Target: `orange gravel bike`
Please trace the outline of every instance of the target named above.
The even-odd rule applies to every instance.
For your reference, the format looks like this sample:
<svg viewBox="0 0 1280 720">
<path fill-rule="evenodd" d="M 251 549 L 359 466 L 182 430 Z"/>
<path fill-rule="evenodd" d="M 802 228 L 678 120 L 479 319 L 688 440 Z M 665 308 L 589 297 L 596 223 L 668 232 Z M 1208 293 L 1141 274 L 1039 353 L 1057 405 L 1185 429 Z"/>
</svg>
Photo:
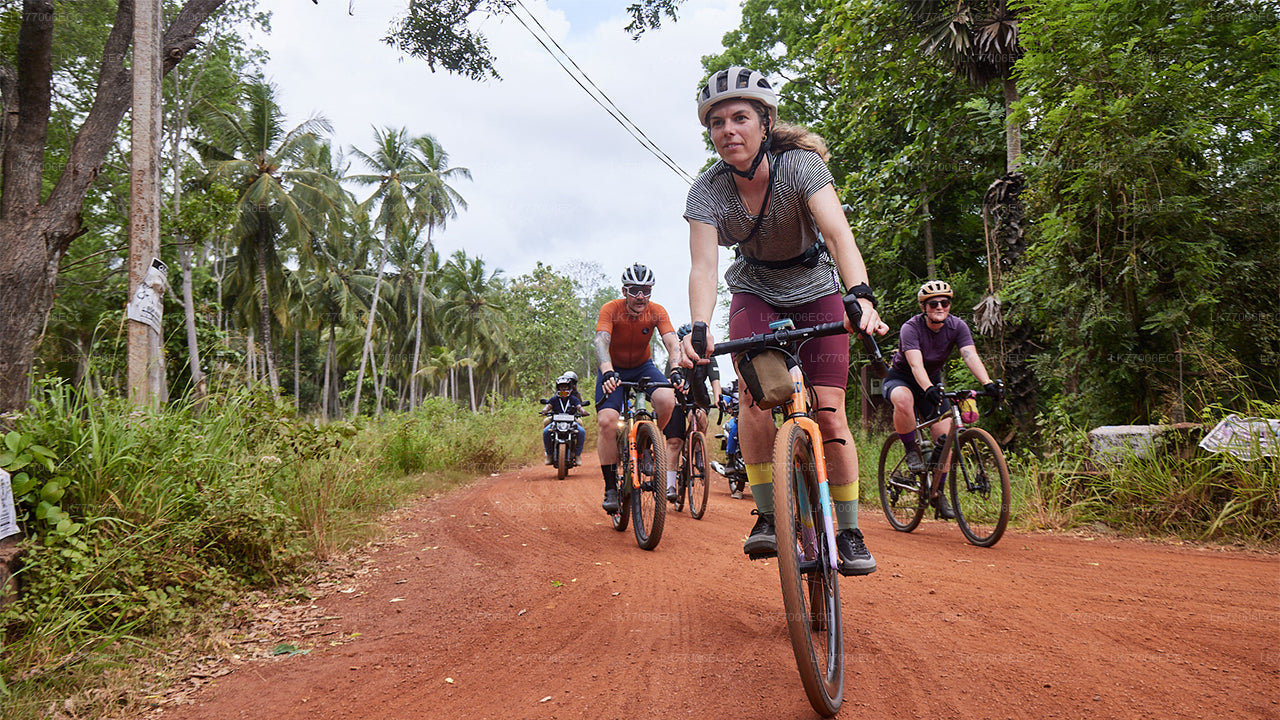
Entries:
<svg viewBox="0 0 1280 720">
<path fill-rule="evenodd" d="M 822 435 L 816 420 L 816 394 L 795 357 L 799 346 L 808 339 L 846 333 L 843 322 L 833 322 L 796 330 L 790 319 L 770 323 L 772 332 L 715 344 L 712 356 L 778 347 L 795 361 L 790 370 L 794 388 L 789 402 L 774 412 L 783 418 L 774 439 L 773 468 L 778 564 L 788 631 L 802 682 L 812 707 L 824 717 L 834 716 L 841 708 L 844 685 L 844 654 L 833 512 L 828 483 Z M 879 375 L 885 368 L 873 339 L 862 337 Z"/>
<path fill-rule="evenodd" d="M 613 529 L 624 533 L 630 520 L 634 520 L 633 530 L 639 548 L 652 551 L 660 542 L 665 522 L 667 500 L 665 495 L 667 466 L 665 439 L 652 414 L 647 408 L 645 390 L 673 386 L 669 383 L 653 383 L 643 378 L 637 382 L 620 382 L 618 386 L 624 389 L 623 407 L 620 413 L 618 440 L 620 509 L 611 514 Z"/>
</svg>

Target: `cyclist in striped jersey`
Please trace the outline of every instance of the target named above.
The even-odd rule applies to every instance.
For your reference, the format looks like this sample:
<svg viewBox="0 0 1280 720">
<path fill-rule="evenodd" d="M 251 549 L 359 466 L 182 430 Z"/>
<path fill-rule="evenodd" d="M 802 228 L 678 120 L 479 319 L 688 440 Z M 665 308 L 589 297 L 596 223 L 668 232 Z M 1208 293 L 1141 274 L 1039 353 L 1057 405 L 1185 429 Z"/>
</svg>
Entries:
<svg viewBox="0 0 1280 720">
<path fill-rule="evenodd" d="M 822 139 L 806 129 L 777 121 L 777 96 L 763 74 L 738 66 L 715 73 L 699 91 L 698 116 L 721 159 L 698 178 L 688 194 L 685 216 L 690 225 L 690 307 L 695 331 L 682 342 L 686 365 L 699 361 L 696 336 L 703 335 L 708 353 L 715 344 L 706 329 L 715 307 L 719 245 L 735 247 L 738 255 L 724 275 L 732 294 L 728 332 L 732 340 L 767 331 L 771 321 L 790 317 L 798 328 L 843 319 L 850 329 L 884 335 L 889 328 L 878 316 L 865 265 L 844 215 L 826 159 L 829 155 Z M 818 421 L 827 446 L 828 475 L 835 512 L 839 569 L 843 575 L 866 575 L 877 567 L 858 527 L 858 460 L 844 409 L 849 347 L 847 335 L 814 339 L 804 344 L 799 357 L 818 395 Z M 749 556 L 775 552 L 771 453 L 775 429 L 770 412 L 754 407 L 744 382 L 741 387 L 739 438 L 758 517 L 743 548 Z M 840 280 L 849 284 L 847 295 L 841 293 Z"/>
</svg>

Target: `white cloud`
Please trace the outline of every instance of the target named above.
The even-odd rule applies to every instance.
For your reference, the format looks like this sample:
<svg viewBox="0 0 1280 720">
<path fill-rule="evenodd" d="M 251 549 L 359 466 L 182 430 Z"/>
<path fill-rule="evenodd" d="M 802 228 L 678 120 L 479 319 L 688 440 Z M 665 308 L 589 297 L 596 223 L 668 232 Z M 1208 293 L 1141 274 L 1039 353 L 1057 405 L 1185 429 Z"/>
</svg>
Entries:
<svg viewBox="0 0 1280 720">
<path fill-rule="evenodd" d="M 294 123 L 316 112 L 332 120 L 338 146 L 371 149 L 373 127 L 405 127 L 413 135 L 431 133 L 449 153 L 451 164 L 469 168 L 474 180 L 456 185 L 470 207 L 433 238 L 444 256 L 460 248 L 513 276 L 529 271 L 539 261 L 558 267 L 574 261 L 597 262 L 612 283 L 633 260 L 651 265 L 659 277 L 654 299 L 668 308 L 677 324 L 687 319 L 688 229 L 682 217 L 688 183 L 656 159 L 586 95 L 519 23 L 509 17 L 487 19 L 482 26 L 504 80 L 479 82 L 430 71 L 425 62 L 404 56 L 381 41 L 404 0 L 354 0 L 354 15 L 348 15 L 348 0 L 264 0 L 262 7 L 272 12 L 272 34 L 257 39 L 272 55 L 265 73 L 278 87 L 280 103 Z M 689 174 L 695 174 L 708 157 L 693 101 L 702 74 L 700 56 L 718 52 L 720 37 L 739 23 L 739 0 L 686 0 L 678 21 L 633 42 L 624 31 L 626 0 L 550 0 L 523 1 L 581 68 L 645 133 Z M 571 18 L 589 18 L 596 26 L 571 27 Z M 598 6 L 616 3 L 616 12 L 601 13 Z"/>
</svg>

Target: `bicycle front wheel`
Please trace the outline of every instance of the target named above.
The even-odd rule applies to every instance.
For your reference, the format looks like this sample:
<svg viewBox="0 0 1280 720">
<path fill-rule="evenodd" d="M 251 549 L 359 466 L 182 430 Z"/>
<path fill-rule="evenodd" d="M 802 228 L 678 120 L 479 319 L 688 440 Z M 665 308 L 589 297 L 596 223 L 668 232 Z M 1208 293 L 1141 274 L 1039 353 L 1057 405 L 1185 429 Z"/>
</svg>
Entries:
<svg viewBox="0 0 1280 720">
<path fill-rule="evenodd" d="M 925 505 L 919 492 L 920 478 L 910 471 L 905 460 L 905 446 L 899 436 L 895 433 L 889 435 L 884 442 L 879 458 L 878 477 L 879 496 L 883 510 L 890 525 L 896 530 L 909 533 L 918 526 L 925 512 Z"/>
<path fill-rule="evenodd" d="M 645 420 L 637 429 L 636 449 L 637 467 L 633 469 L 638 478 L 638 488 L 634 484 L 631 499 L 634 523 L 633 528 L 637 543 L 642 549 L 653 550 L 660 541 L 665 521 L 667 503 L 665 494 L 667 465 L 665 440 L 654 423 Z"/>
<path fill-rule="evenodd" d="M 688 437 L 686 452 L 686 471 L 688 479 L 688 493 L 690 513 L 693 518 L 700 519 L 705 515 L 709 493 L 709 485 L 707 463 L 707 446 L 705 436 L 702 432 L 695 431 Z"/>
<path fill-rule="evenodd" d="M 968 428 L 958 433 L 958 446 L 952 456 L 949 484 L 950 493 L 960 529 L 968 541 L 975 546 L 990 547 L 998 542 L 1007 526 L 1010 512 L 1010 480 L 1006 462 L 998 444 L 988 432 L 979 428 Z"/>
<path fill-rule="evenodd" d="M 789 634 L 803 685 L 812 707 L 823 717 L 835 716 L 842 704 L 844 660 L 841 611 L 836 570 L 834 566 L 835 548 L 829 545 L 820 493 L 816 459 L 810 435 L 796 422 L 788 421 L 778 432 L 773 457 L 775 510 L 779 572 Z"/>
</svg>

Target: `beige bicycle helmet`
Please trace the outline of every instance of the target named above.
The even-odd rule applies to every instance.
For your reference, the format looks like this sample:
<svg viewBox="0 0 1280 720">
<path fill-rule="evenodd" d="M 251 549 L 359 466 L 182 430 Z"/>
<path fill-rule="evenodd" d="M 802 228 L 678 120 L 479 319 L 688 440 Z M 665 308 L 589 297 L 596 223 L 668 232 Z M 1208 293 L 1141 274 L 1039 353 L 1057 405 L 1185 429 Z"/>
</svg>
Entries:
<svg viewBox="0 0 1280 720">
<path fill-rule="evenodd" d="M 921 285 L 917 294 L 918 301 L 922 302 L 931 297 L 942 297 L 953 298 L 953 291 L 950 285 L 944 281 L 936 280 L 930 280 Z"/>
<path fill-rule="evenodd" d="M 778 99 L 770 83 L 761 72 L 738 66 L 734 66 L 711 75 L 698 93 L 698 116 L 703 127 L 708 126 L 708 114 L 715 104 L 728 99 L 747 99 L 760 101 L 769 108 L 771 125 L 776 124 Z"/>
</svg>

